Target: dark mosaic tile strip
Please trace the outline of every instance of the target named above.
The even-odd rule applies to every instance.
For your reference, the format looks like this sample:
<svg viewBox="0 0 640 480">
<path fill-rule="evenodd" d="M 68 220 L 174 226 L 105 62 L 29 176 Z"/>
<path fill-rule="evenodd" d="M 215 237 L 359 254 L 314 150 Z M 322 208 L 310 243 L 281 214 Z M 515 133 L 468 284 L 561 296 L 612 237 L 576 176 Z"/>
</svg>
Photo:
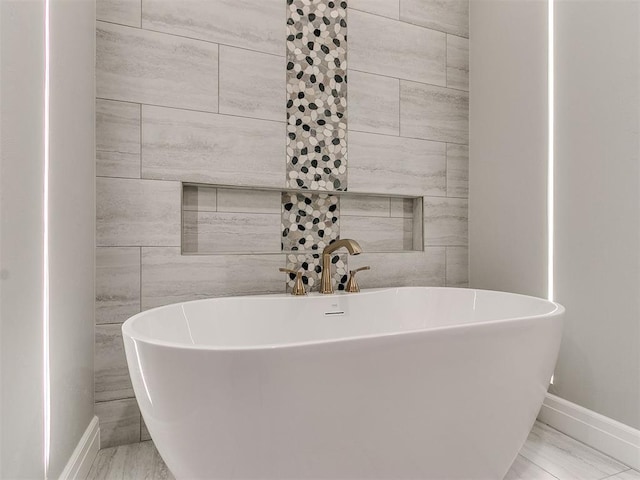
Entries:
<svg viewBox="0 0 640 480">
<path fill-rule="evenodd" d="M 291 253 L 287 255 L 287 268 L 297 270 L 302 268 L 305 272 L 302 276 L 302 280 L 306 287 L 308 292 L 315 291 L 319 291 L 321 276 L 321 253 L 301 254 Z M 344 291 L 348 278 L 347 254 L 337 254 L 332 256 L 332 281 L 335 291 Z M 287 278 L 287 290 L 291 289 L 294 285 L 295 275 L 289 274 Z"/>
<path fill-rule="evenodd" d="M 346 49 L 347 35 L 347 2 L 327 0 L 288 0 L 287 36 L 287 185 L 294 188 L 335 191 L 347 190 L 347 53 Z"/>
<path fill-rule="evenodd" d="M 282 251 L 291 251 L 308 252 L 321 251 L 333 241 L 339 238 L 339 196 L 321 193 L 315 194 L 308 194 L 296 192 L 282 192 Z"/>
</svg>

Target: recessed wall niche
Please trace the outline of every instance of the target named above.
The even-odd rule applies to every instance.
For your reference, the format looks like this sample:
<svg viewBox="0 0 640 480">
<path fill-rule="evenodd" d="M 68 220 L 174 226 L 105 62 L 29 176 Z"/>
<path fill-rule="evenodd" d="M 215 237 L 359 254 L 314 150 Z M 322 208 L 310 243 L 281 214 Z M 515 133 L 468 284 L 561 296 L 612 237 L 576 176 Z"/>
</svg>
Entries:
<svg viewBox="0 0 640 480">
<path fill-rule="evenodd" d="M 182 195 L 182 251 L 183 255 L 248 254 L 308 254 L 321 253 L 325 246 L 339 238 L 352 238 L 358 241 L 366 253 L 423 251 L 423 197 L 347 192 L 315 192 L 296 190 L 238 187 L 184 183 Z"/>
</svg>

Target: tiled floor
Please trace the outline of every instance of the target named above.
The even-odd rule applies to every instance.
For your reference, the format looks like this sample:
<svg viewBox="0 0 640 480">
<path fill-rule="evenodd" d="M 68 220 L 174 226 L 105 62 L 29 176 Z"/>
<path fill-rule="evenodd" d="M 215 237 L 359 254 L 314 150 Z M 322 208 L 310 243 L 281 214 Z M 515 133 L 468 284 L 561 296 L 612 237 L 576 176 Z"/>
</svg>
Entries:
<svg viewBox="0 0 640 480">
<path fill-rule="evenodd" d="M 536 422 L 524 446 L 504 480 L 640 480 L 640 473 L 587 446 L 568 437 L 544 424 Z M 105 449 L 100 451 L 90 471 L 89 480 L 174 480 L 151 441 L 136 444 Z"/>
</svg>

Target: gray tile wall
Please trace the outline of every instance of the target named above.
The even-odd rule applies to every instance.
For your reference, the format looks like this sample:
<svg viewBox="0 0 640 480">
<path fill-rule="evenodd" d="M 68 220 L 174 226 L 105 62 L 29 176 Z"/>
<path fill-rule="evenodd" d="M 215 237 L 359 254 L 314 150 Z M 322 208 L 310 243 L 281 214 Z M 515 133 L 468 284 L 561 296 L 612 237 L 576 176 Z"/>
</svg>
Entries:
<svg viewBox="0 0 640 480">
<path fill-rule="evenodd" d="M 181 255 L 180 181 L 283 188 L 286 180 L 285 66 L 286 0 L 97 0 L 97 109 L 96 156 L 97 172 L 96 413 L 100 417 L 103 447 L 139 441 L 148 436 L 129 383 L 119 325 L 138 311 L 173 302 L 223 295 L 285 292 L 285 278 L 277 269 L 300 261 L 283 255 Z M 370 264 L 374 270 L 360 273 L 359 284 L 364 287 L 411 285 L 467 285 L 468 60 L 468 0 L 351 0 L 347 15 L 349 42 L 349 191 L 424 196 L 424 252 L 364 254 L 354 258 L 341 258 L 339 276 L 347 269 Z M 343 215 L 355 218 L 353 236 L 366 235 L 362 244 L 405 241 L 406 208 L 396 200 L 385 207 L 373 203 L 345 204 Z M 193 199 L 201 212 L 224 213 L 240 222 L 243 214 L 280 214 L 280 203 L 260 201 L 220 190 L 217 195 Z M 380 235 L 364 233 L 368 224 L 361 217 L 376 217 L 387 223 Z M 273 234 L 279 242 L 279 228 Z"/>
</svg>

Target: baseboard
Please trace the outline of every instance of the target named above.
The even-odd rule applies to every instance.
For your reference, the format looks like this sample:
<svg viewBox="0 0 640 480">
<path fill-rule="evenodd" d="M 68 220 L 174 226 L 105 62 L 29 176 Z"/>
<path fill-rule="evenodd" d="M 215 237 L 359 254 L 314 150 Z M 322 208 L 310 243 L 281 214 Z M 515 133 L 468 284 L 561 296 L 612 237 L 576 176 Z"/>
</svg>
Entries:
<svg viewBox="0 0 640 480">
<path fill-rule="evenodd" d="M 635 469 L 640 471 L 640 431 L 607 417 L 551 394 L 547 393 L 538 417 L 541 422 L 545 423 L 567 435 Z"/>
<path fill-rule="evenodd" d="M 100 434 L 98 417 L 94 416 L 75 449 L 60 477 L 59 480 L 85 480 L 95 459 L 100 447 Z"/>
</svg>

